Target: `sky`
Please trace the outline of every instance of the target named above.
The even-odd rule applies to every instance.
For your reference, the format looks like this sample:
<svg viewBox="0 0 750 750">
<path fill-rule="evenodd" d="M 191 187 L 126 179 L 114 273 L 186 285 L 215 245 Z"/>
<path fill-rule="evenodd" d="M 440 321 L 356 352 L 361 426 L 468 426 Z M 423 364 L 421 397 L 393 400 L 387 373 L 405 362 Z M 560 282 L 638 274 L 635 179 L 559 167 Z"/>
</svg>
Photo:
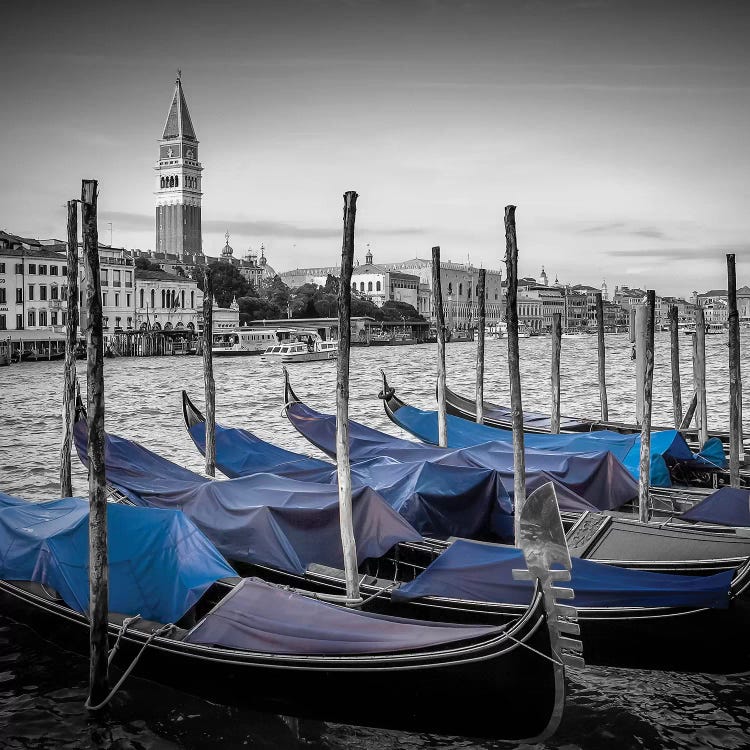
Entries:
<svg viewBox="0 0 750 750">
<path fill-rule="evenodd" d="M 726 287 L 726 252 L 736 252 L 739 285 L 750 284 L 750 2 L 647 0 L 310 0 L 90 3 L 28 1 L 4 5 L 0 121 L 0 230 L 34 238 L 65 237 L 65 202 L 80 195 L 80 179 L 99 179 L 99 239 L 129 248 L 154 249 L 154 165 L 178 67 L 200 147 L 203 176 L 203 240 L 205 253 L 218 256 L 227 230 L 236 256 L 264 246 L 269 263 L 277 270 L 340 263 L 344 191 L 357 190 L 356 256 L 363 263 L 368 243 L 376 263 L 430 257 L 431 246 L 440 244 L 442 259 L 500 269 L 504 258 L 503 206 L 516 204 L 520 275 L 538 277 L 543 266 L 553 282 L 650 288 L 665 296 Z"/>
</svg>

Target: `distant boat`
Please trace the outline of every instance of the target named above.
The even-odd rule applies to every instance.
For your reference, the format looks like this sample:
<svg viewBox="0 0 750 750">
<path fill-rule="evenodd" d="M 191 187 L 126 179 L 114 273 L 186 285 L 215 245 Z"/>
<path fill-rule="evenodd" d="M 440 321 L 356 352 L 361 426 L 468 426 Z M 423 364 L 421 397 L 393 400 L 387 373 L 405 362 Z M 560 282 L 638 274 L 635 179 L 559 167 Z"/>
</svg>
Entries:
<svg viewBox="0 0 750 750">
<path fill-rule="evenodd" d="M 317 331 L 306 329 L 281 329 L 276 331 L 277 338 L 288 336 L 286 341 L 276 343 L 267 347 L 261 355 L 261 360 L 265 362 L 272 361 L 279 361 L 285 364 L 298 362 L 319 361 L 337 359 L 338 341 L 324 341 Z"/>
<path fill-rule="evenodd" d="M 212 356 L 237 356 L 260 355 L 270 346 L 279 342 L 274 329 L 262 327 L 240 327 L 229 332 L 223 333 L 215 333 L 212 338 Z"/>
</svg>

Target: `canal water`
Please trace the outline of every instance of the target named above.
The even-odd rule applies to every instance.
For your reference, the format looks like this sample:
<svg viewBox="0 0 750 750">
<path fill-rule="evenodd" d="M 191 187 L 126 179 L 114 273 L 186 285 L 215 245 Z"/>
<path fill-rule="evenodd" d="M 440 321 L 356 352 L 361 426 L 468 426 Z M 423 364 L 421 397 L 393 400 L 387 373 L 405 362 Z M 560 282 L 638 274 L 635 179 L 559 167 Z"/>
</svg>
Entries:
<svg viewBox="0 0 750 750">
<path fill-rule="evenodd" d="M 214 705 L 136 678 L 129 679 L 104 719 L 91 719 L 83 708 L 88 674 L 87 662 L 81 657 L 57 650 L 0 611 L 0 748 L 368 748 L 510 748 L 507 743 L 404 733 L 293 719 Z M 610 748 L 741 748 L 750 747 L 750 673 L 719 675 L 591 667 L 571 673 L 569 696 L 562 728 L 543 746 L 563 750 Z M 62 363 L 42 362 L 0 368 L 0 491 L 38 501 L 55 498 L 58 490 Z M 132 439 L 193 470 L 202 471 L 202 461 L 183 428 L 179 392 L 184 388 L 200 406 L 204 392 L 200 357 L 105 360 L 107 430 Z M 217 420 L 229 425 L 245 427 L 286 448 L 318 455 L 283 418 L 283 381 L 279 366 L 251 357 L 216 360 Z M 418 346 L 361 348 L 352 350 L 350 418 L 400 435 L 385 416 L 378 395 L 382 368 L 400 396 L 413 405 L 434 409 L 436 346 Z M 596 336 L 563 339 L 561 397 L 563 414 L 598 418 Z M 626 334 L 606 336 L 609 418 L 634 421 L 634 363 Z M 550 340 L 541 337 L 521 340 L 523 404 L 529 410 L 549 411 Z M 707 341 L 709 427 L 726 430 L 728 415 L 728 353 L 725 336 L 708 336 Z M 298 396 L 323 412 L 335 410 L 335 366 L 333 362 L 298 364 L 289 370 Z M 654 423 L 671 424 L 671 378 L 668 334 L 656 334 Z M 509 403 L 506 340 L 487 341 L 485 397 L 499 403 Z M 457 343 L 447 346 L 448 384 L 461 394 L 473 394 L 476 350 L 474 343 Z M 392 695 L 362 696 L 377 714 L 387 710 L 390 701 L 409 700 L 409 686 L 394 680 Z M 692 393 L 689 336 L 680 340 L 683 401 Z M 86 494 L 86 475 L 74 458 L 74 490 Z M 487 695 L 487 707 L 502 724 L 503 708 Z M 742 356 L 743 373 L 750 373 L 750 355 L 746 347 Z M 705 639 L 721 638 L 721 633 L 705 632 Z M 638 643 L 622 643 L 623 649 L 638 648 Z M 262 685 L 247 685 L 248 690 L 263 690 Z"/>
</svg>

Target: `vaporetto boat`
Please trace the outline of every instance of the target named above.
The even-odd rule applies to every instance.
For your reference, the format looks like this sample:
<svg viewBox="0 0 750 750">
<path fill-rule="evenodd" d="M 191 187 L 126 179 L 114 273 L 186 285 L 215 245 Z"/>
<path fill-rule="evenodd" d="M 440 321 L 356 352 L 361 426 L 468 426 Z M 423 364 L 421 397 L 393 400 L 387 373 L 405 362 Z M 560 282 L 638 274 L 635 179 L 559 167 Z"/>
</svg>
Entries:
<svg viewBox="0 0 750 750">
<path fill-rule="evenodd" d="M 276 333 L 277 342 L 267 347 L 261 356 L 261 361 L 280 362 L 285 364 L 299 362 L 330 360 L 337 359 L 338 341 L 324 341 L 317 331 L 309 329 L 278 329 Z"/>
<path fill-rule="evenodd" d="M 258 327 L 240 327 L 229 332 L 215 333 L 212 339 L 212 356 L 233 356 L 260 355 L 270 346 L 279 341 L 273 328 Z"/>
</svg>

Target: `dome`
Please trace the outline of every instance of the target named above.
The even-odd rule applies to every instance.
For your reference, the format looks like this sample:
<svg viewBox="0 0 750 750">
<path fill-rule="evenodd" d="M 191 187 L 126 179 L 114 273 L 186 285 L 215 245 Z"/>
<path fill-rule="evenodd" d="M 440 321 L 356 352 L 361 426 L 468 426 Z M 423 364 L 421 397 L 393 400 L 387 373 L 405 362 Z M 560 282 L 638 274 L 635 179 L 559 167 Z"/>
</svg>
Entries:
<svg viewBox="0 0 750 750">
<path fill-rule="evenodd" d="M 225 234 L 225 245 L 222 249 L 220 255 L 223 260 L 231 262 L 234 250 L 229 244 L 229 238 L 230 236 L 228 230 Z"/>
</svg>

